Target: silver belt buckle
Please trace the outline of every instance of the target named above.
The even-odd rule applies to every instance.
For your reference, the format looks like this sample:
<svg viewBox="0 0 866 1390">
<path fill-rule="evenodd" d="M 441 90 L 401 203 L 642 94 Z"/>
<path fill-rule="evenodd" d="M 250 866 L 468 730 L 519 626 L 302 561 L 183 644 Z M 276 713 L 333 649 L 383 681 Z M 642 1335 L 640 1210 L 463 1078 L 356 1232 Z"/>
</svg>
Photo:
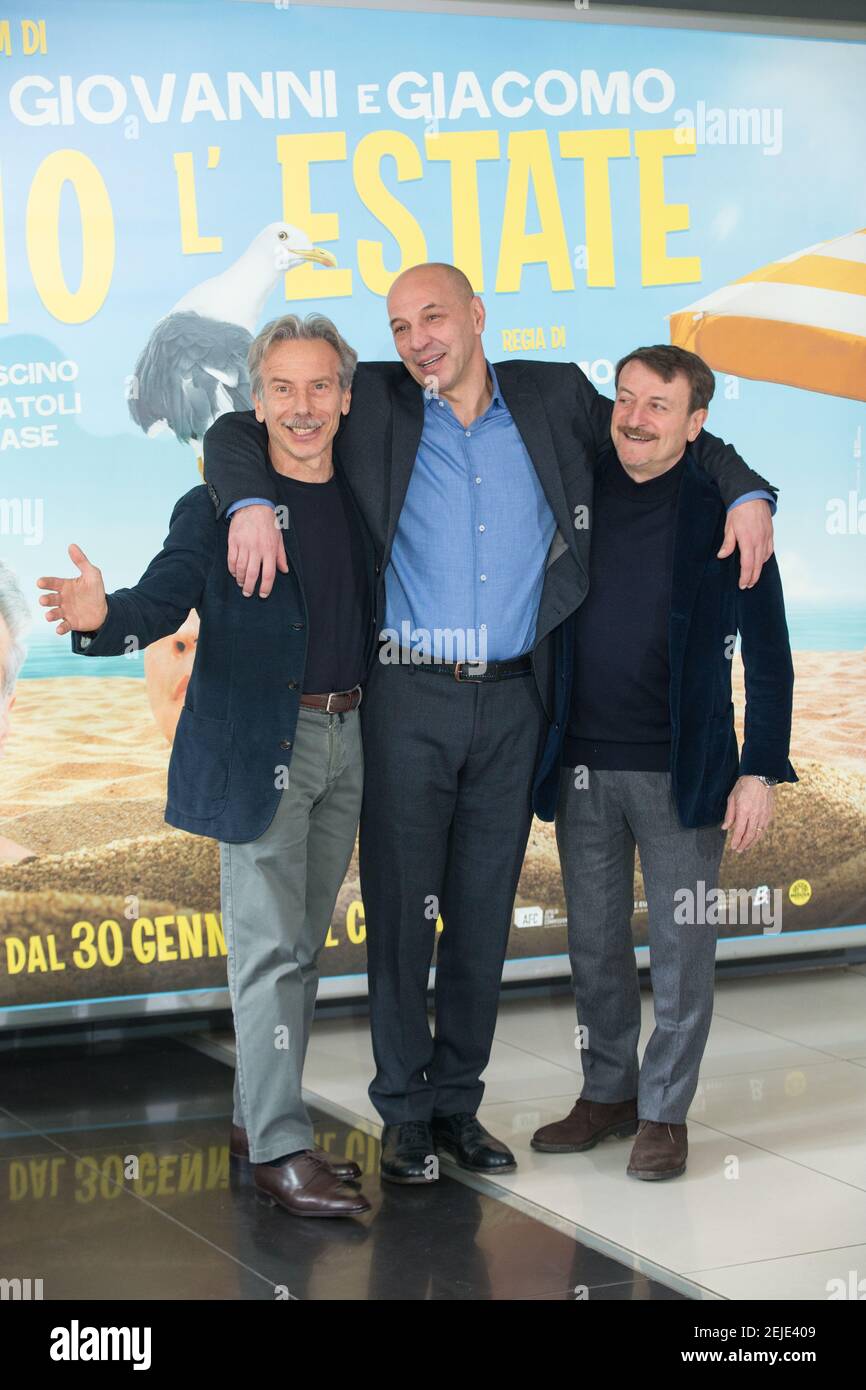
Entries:
<svg viewBox="0 0 866 1390">
<path fill-rule="evenodd" d="M 359 699 L 358 704 L 355 708 L 359 706 L 363 697 L 363 691 L 359 684 L 359 686 L 354 687 L 352 692 L 329 692 L 326 706 L 326 710 L 329 714 L 333 712 L 330 703 L 331 699 L 342 694 L 350 694 L 354 692 L 354 690 L 358 690 L 359 694 Z"/>
</svg>

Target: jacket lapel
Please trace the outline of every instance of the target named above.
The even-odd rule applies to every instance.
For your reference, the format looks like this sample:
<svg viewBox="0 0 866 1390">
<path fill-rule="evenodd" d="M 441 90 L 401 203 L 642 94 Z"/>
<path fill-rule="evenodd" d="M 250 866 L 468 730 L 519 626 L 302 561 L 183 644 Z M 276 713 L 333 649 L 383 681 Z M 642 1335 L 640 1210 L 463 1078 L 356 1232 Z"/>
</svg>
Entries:
<svg viewBox="0 0 866 1390">
<path fill-rule="evenodd" d="M 545 407 L 537 388 L 531 378 L 524 376 L 515 383 L 508 372 L 500 368 L 497 374 L 501 393 L 526 447 L 556 521 L 558 529 L 551 546 L 551 562 L 567 549 L 571 550 L 582 572 L 587 576 L 587 566 L 578 544 L 577 533 L 565 493 Z"/>
<path fill-rule="evenodd" d="M 407 372 L 393 394 L 392 433 L 390 456 L 390 476 L 388 482 L 388 516 L 383 568 L 388 562 L 394 537 L 421 439 L 424 420 L 424 398 L 422 389 Z"/>
</svg>

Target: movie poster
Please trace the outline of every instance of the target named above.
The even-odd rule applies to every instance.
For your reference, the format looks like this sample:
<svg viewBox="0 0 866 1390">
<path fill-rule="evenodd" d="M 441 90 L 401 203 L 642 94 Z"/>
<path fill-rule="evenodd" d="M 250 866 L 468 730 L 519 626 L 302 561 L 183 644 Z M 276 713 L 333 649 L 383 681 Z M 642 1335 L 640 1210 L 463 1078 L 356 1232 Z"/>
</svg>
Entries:
<svg viewBox="0 0 866 1390">
<path fill-rule="evenodd" d="M 722 939 L 753 939 L 762 953 L 832 932 L 835 943 L 863 941 L 866 916 L 866 619 L 861 461 L 866 394 L 866 206 L 856 169 L 866 143 L 862 44 L 582 22 L 579 10 L 554 20 L 208 0 L 141 0 L 136 6 L 85 0 L 7 9 L 0 16 L 0 926 L 0 1019 L 23 1024 L 34 1007 L 141 999 L 154 1010 L 183 994 L 190 1003 L 226 985 L 217 844 L 165 824 L 166 764 L 197 648 L 198 614 L 154 647 L 103 660 L 75 657 L 38 608 L 37 576 L 75 573 L 66 548 L 76 542 L 112 589 L 134 584 L 163 543 L 174 501 L 201 480 L 201 432 L 223 410 L 250 407 L 245 349 L 262 324 L 286 311 L 327 313 L 363 358 L 393 358 L 384 297 L 397 272 L 424 259 L 454 261 L 487 304 L 486 356 L 578 362 L 601 392 L 612 394 L 615 360 L 636 345 L 673 341 L 704 354 L 717 376 L 708 424 L 781 490 L 775 530 L 796 670 L 792 761 L 801 781 L 778 790 L 776 823 L 749 856 L 725 856 Z M 516 903 L 506 975 L 566 973 L 564 906 L 553 826 L 535 821 Z M 355 858 L 340 894 L 322 961 L 323 991 L 364 992 L 365 919 Z M 202 344 L 156 330 L 192 311 L 202 322 Z M 635 945 L 647 941 L 640 870 L 635 877 Z M 320 257 L 275 255 L 275 236 L 287 227 L 290 247 L 317 247 Z M 742 739 L 742 669 L 734 657 L 738 735 Z"/>
</svg>

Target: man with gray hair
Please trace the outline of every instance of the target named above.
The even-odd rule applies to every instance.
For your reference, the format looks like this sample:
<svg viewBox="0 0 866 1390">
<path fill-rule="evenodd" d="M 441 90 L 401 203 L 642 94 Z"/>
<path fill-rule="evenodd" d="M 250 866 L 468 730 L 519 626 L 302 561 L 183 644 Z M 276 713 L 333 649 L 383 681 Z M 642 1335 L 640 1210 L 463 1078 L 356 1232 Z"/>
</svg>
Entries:
<svg viewBox="0 0 866 1390">
<path fill-rule="evenodd" d="M 493 365 L 484 352 L 485 306 L 459 267 L 435 262 L 406 269 L 392 282 L 386 303 L 398 362 L 360 362 L 349 416 L 335 438 L 335 451 L 374 540 L 378 561 L 377 612 L 386 639 L 372 667 L 362 713 L 367 768 L 359 838 L 359 868 L 365 915 L 372 1042 L 377 1071 L 368 1093 L 384 1122 L 380 1168 L 385 1181 L 409 1184 L 436 1181 L 439 1154 L 488 1177 L 514 1168 L 515 1156 L 478 1119 L 517 885 L 533 814 L 554 818 L 566 675 L 565 621 L 587 597 L 593 481 L 600 446 L 608 439 L 611 407 L 575 364 L 513 359 Z M 286 561 L 269 506 L 276 505 L 267 470 L 267 436 L 251 412 L 226 412 L 203 437 L 205 469 L 219 514 L 232 514 L 227 559 L 244 593 L 266 597 Z M 717 438 L 696 439 L 695 453 L 729 509 L 720 557 L 740 545 L 742 585 L 753 583 L 772 547 L 768 484 Z M 426 1008 L 429 971 L 437 938 L 434 1032 Z M 441 633 L 464 635 L 464 655 L 436 647 Z"/>
<path fill-rule="evenodd" d="M 16 681 L 26 655 L 26 648 L 23 640 L 30 623 L 29 609 L 14 572 L 0 560 L 0 753 L 2 753 L 9 732 L 10 712 L 15 700 Z M 17 862 L 33 855 L 34 851 L 0 835 L 0 862 Z"/>
<path fill-rule="evenodd" d="M 136 586 L 105 595 L 101 574 L 76 545 L 68 547 L 79 577 L 39 579 L 47 619 L 73 635 L 73 649 L 91 656 L 119 654 L 134 636 L 141 648 L 175 631 L 193 608 L 201 618 L 196 658 L 174 739 L 168 774 L 167 823 L 220 841 L 222 908 L 237 1048 L 231 1154 L 251 1164 L 257 1196 L 294 1214 L 333 1218 L 367 1212 L 370 1204 L 352 1183 L 361 1175 L 356 1163 L 336 1163 L 316 1149 L 301 1087 L 318 983 L 318 959 L 354 845 L 362 796 L 363 760 L 358 704 L 374 652 L 372 543 L 332 453 L 332 440 L 349 406 L 357 356 L 326 317 L 287 315 L 266 325 L 250 347 L 249 364 L 256 417 L 268 430 L 268 476 L 278 499 L 275 517 L 284 537 L 289 564 L 276 581 L 272 603 L 249 606 L 227 569 L 228 526 L 217 517 L 205 484 L 192 489 L 176 504 L 165 544 Z"/>
</svg>

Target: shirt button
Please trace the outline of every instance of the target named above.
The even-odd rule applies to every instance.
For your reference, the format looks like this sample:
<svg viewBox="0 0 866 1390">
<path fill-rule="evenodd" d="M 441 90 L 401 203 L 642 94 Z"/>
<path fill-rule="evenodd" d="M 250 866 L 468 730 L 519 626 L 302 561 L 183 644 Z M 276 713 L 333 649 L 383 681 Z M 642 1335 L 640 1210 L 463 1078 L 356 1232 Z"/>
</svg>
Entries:
<svg viewBox="0 0 866 1390">
<path fill-rule="evenodd" d="M 479 485 L 482 480 L 480 476 L 476 476 L 474 482 Z"/>
<path fill-rule="evenodd" d="M 485 574 L 481 574 L 480 577 L 481 582 L 486 582 L 487 577 Z"/>
<path fill-rule="evenodd" d="M 281 749 L 285 749 L 287 750 L 292 748 L 292 740 L 281 740 L 280 745 Z"/>
<path fill-rule="evenodd" d="M 466 437 L 470 437 L 471 435 L 471 431 L 467 430 L 465 432 Z"/>
<path fill-rule="evenodd" d="M 485 532 L 486 528 L 485 524 L 480 524 L 478 530 L 479 528 L 479 532 Z"/>
<path fill-rule="evenodd" d="M 294 680 L 290 680 L 287 684 L 290 690 L 294 690 L 298 688 L 298 682 Z"/>
<path fill-rule="evenodd" d="M 293 630 L 303 630 L 304 626 L 304 623 L 292 623 Z"/>
</svg>

